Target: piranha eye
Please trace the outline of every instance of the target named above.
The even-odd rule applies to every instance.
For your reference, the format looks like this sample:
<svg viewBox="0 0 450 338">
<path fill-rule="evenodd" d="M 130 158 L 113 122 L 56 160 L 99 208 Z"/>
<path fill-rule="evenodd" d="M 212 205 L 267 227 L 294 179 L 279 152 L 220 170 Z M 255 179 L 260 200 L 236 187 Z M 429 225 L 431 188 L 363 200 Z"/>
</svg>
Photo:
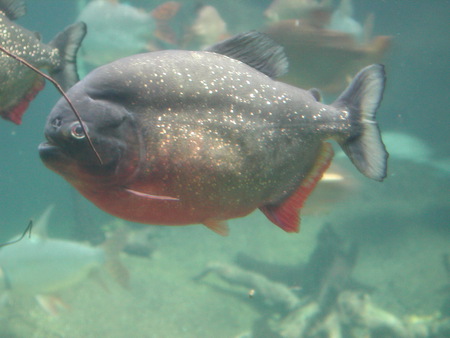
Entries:
<svg viewBox="0 0 450 338">
<path fill-rule="evenodd" d="M 75 122 L 70 126 L 70 130 L 71 136 L 75 138 L 76 139 L 84 139 L 86 136 L 84 132 L 82 127 L 79 122 Z M 88 129 L 86 125 L 83 125 L 87 133 L 88 131 Z"/>
</svg>

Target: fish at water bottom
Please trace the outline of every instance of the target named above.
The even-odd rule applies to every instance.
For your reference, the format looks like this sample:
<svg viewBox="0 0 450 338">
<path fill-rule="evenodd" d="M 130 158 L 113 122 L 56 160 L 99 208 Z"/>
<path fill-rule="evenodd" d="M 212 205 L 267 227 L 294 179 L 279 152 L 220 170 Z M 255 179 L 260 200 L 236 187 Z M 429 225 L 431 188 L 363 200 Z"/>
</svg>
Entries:
<svg viewBox="0 0 450 338">
<path fill-rule="evenodd" d="M 337 141 L 356 167 L 367 177 L 380 181 L 386 177 L 387 155 L 374 114 L 382 98 L 385 81 L 384 66 L 376 64 L 367 67 L 358 73 L 345 91 L 330 105 L 322 104 L 317 89 L 307 91 L 273 80 L 287 70 L 287 62 L 282 48 L 265 35 L 257 32 L 239 34 L 204 51 L 171 50 L 140 54 L 121 59 L 95 69 L 66 93 L 81 113 L 86 128 L 103 162 L 99 162 L 90 148 L 79 123 L 65 100 L 60 99 L 49 115 L 45 129 L 46 141 L 39 146 L 40 156 L 46 166 L 61 175 L 88 199 L 106 212 L 130 221 L 164 225 L 183 225 L 201 223 L 223 235 L 227 233 L 226 220 L 245 216 L 258 208 L 275 224 L 288 232 L 299 231 L 300 209 L 331 161 L 332 151 L 328 138 Z"/>
<path fill-rule="evenodd" d="M 25 14 L 25 5 L 23 0 L 0 0 L 0 45 L 10 52 L 23 58 L 35 67 L 48 70 L 51 76 L 55 78 L 65 91 L 78 81 L 78 76 L 76 66 L 76 53 L 86 33 L 86 27 L 84 23 L 79 22 L 68 27 L 47 44 L 42 43 L 38 33 L 32 32 L 17 24 L 12 21 Z M 0 116 L 17 124 L 21 124 L 23 115 L 29 104 L 43 87 L 45 83 L 43 78 L 11 57 L 0 51 Z"/>
<path fill-rule="evenodd" d="M 29 237 L 25 237 L 12 245 L 0 248 L 0 296 L 3 291 L 3 299 L 21 295 L 35 296 L 41 306 L 50 314 L 57 314 L 59 308 L 65 304 L 53 294 L 61 290 L 69 288 L 85 279 L 92 273 L 98 271 L 102 266 L 106 266 L 121 286 L 127 286 L 128 273 L 118 260 L 117 254 L 120 249 L 120 244 L 123 240 L 119 236 L 112 238 L 101 247 L 92 247 L 72 241 L 52 238 L 47 238 L 45 234 L 53 206 L 49 206 L 35 224 L 33 235 Z"/>
</svg>

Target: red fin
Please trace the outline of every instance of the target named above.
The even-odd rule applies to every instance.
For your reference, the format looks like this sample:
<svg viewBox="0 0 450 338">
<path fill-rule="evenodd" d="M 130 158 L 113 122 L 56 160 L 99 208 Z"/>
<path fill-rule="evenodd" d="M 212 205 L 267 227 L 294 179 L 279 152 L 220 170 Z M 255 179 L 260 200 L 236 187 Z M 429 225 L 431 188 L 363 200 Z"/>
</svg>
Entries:
<svg viewBox="0 0 450 338">
<path fill-rule="evenodd" d="M 14 106 L 11 110 L 5 112 L 0 112 L 3 118 L 9 120 L 18 125 L 22 124 L 22 117 L 28 107 L 30 103 L 35 97 L 38 93 L 40 91 L 44 88 L 45 82 L 44 80 L 38 79 L 34 85 L 18 104 Z"/>
<path fill-rule="evenodd" d="M 270 205 L 261 207 L 260 209 L 266 216 L 269 220 L 287 232 L 299 232 L 300 218 L 300 210 L 304 203 L 319 181 L 330 164 L 333 156 L 333 150 L 331 146 L 328 142 L 324 142 L 319 155 L 313 167 L 303 181 L 298 189 L 287 199 L 281 205 Z"/>
<path fill-rule="evenodd" d="M 228 226 L 226 222 L 213 219 L 207 219 L 203 224 L 210 229 L 218 234 L 222 236 L 228 236 L 229 232 Z"/>
</svg>

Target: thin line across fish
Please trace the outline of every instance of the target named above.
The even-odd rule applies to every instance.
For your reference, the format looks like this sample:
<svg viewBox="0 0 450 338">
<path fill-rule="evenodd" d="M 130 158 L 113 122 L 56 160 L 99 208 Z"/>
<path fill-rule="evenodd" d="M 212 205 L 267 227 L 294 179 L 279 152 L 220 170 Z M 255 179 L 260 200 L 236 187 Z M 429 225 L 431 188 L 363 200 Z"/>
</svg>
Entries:
<svg viewBox="0 0 450 338">
<path fill-rule="evenodd" d="M 300 208 L 330 163 L 333 151 L 327 139 L 336 140 L 357 168 L 367 177 L 380 181 L 386 177 L 387 155 L 374 115 L 382 98 L 385 81 L 384 66 L 378 65 L 368 66 L 358 73 L 345 91 L 330 105 L 321 104 L 319 92 L 314 89 L 307 91 L 273 80 L 287 71 L 287 62 L 282 48 L 265 35 L 256 31 L 235 36 L 204 51 L 171 50 L 140 54 L 121 59 L 96 69 L 66 93 L 79 111 L 90 136 L 103 161 L 101 165 L 88 145 L 85 136 L 66 101 L 61 99 L 50 112 L 45 129 L 46 141 L 39 146 L 40 156 L 47 167 L 61 175 L 89 200 L 108 213 L 135 222 L 165 225 L 183 225 L 201 223 L 221 234 L 227 234 L 226 220 L 247 215 L 258 208 L 275 224 L 288 232 L 299 231 Z"/>
</svg>

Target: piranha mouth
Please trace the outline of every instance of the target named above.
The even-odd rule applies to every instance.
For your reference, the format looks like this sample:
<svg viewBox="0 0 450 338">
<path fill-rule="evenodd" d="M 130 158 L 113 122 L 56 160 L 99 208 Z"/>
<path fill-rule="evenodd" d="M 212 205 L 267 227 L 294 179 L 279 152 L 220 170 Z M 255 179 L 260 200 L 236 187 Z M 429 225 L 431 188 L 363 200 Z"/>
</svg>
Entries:
<svg viewBox="0 0 450 338">
<path fill-rule="evenodd" d="M 49 163 L 53 162 L 58 161 L 66 157 L 61 150 L 61 148 L 57 146 L 52 143 L 47 141 L 48 142 L 42 142 L 38 147 L 39 155 L 41 159 L 44 163 Z"/>
</svg>

